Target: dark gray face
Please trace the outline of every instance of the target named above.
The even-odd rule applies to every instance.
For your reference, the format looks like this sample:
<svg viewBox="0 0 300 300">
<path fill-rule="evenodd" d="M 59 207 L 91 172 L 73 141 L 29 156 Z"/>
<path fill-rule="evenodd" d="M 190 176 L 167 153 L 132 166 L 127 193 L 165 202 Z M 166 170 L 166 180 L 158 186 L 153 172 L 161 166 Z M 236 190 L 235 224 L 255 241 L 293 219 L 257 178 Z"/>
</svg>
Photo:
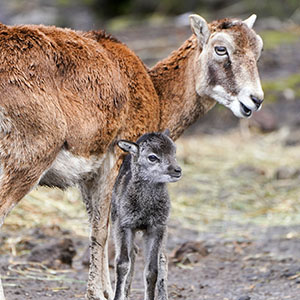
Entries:
<svg viewBox="0 0 300 300">
<path fill-rule="evenodd" d="M 173 182 L 178 181 L 181 177 L 181 169 L 177 163 L 176 158 L 176 147 L 169 137 L 163 136 L 165 137 L 155 137 L 149 141 L 142 142 L 140 146 L 140 151 L 137 163 L 140 167 L 140 170 L 144 177 L 153 182 Z"/>
<path fill-rule="evenodd" d="M 118 143 L 123 150 L 130 152 L 133 157 L 132 162 L 134 170 L 139 173 L 139 176 L 148 181 L 156 183 L 176 182 L 181 178 L 182 174 L 181 169 L 176 160 L 176 147 L 173 141 L 167 136 L 161 133 L 152 133 L 143 135 L 136 143 L 121 141 L 122 144 Z"/>
</svg>

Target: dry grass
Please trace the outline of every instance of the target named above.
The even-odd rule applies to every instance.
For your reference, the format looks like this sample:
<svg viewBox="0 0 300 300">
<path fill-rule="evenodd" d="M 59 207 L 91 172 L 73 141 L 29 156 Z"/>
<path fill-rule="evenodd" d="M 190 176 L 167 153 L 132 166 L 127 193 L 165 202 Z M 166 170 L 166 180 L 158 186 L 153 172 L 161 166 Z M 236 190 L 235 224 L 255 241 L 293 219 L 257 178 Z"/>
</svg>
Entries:
<svg viewBox="0 0 300 300">
<path fill-rule="evenodd" d="M 173 210 L 172 217 L 182 219 L 187 226 L 192 226 L 198 229 L 204 229 L 209 225 L 217 222 L 234 223 L 246 223 L 253 222 L 264 226 L 273 225 L 289 225 L 300 221 L 300 203 L 299 199 L 300 193 L 299 178 L 293 178 L 285 180 L 277 180 L 275 176 L 277 169 L 284 166 L 295 167 L 300 167 L 300 155 L 299 147 L 284 147 L 283 142 L 288 134 L 287 128 L 268 135 L 253 135 L 249 137 L 244 137 L 237 131 L 223 135 L 194 137 L 182 140 L 178 144 L 178 156 L 183 163 L 184 177 L 177 185 L 171 188 L 173 203 Z"/>
<path fill-rule="evenodd" d="M 204 135 L 197 137 L 182 138 L 177 142 L 178 148 L 178 157 L 184 173 L 183 179 L 177 183 L 169 185 L 172 201 L 172 218 L 180 221 L 184 226 L 191 227 L 201 230 L 208 230 L 213 226 L 220 226 L 224 229 L 228 224 L 253 222 L 262 226 L 275 225 L 289 225 L 300 222 L 300 203 L 299 199 L 300 191 L 299 178 L 293 178 L 285 180 L 277 180 L 275 176 L 276 170 L 281 166 L 300 167 L 300 147 L 284 147 L 283 141 L 288 133 L 287 128 L 280 131 L 266 135 L 255 134 L 249 137 L 244 137 L 237 131 L 221 135 Z M 64 193 L 55 189 L 39 188 L 28 195 L 12 212 L 6 219 L 4 229 L 12 229 L 17 230 L 23 228 L 58 225 L 84 236 L 88 236 L 88 228 L 85 210 L 77 190 L 71 189 Z"/>
<path fill-rule="evenodd" d="M 29 194 L 17 205 L 6 219 L 3 229 L 16 230 L 35 227 L 49 227 L 56 226 L 76 232 L 76 234 L 86 236 L 88 235 L 88 224 L 86 211 L 78 191 L 75 187 L 64 192 L 60 190 L 39 187 L 39 188 L 33 191 Z"/>
</svg>

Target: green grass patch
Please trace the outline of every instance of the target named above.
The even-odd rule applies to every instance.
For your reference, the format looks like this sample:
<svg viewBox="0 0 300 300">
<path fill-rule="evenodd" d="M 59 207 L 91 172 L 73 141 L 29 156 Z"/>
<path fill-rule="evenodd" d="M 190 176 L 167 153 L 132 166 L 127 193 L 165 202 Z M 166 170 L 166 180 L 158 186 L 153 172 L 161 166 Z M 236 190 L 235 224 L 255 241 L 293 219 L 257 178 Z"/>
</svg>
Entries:
<svg viewBox="0 0 300 300">
<path fill-rule="evenodd" d="M 280 31 L 266 30 L 268 31 L 264 31 L 260 32 L 260 36 L 261 36 L 264 42 L 264 48 L 268 50 L 273 49 L 283 44 L 291 44 L 296 42 L 300 37 L 300 33 L 297 31 Z"/>
<path fill-rule="evenodd" d="M 269 102 L 276 101 L 278 97 L 279 94 L 284 92 L 287 89 L 292 89 L 295 94 L 295 98 L 300 98 L 300 74 L 293 74 L 288 77 L 269 81 L 265 81 L 262 83 L 263 89 L 265 93 L 265 97 L 268 101 Z"/>
</svg>

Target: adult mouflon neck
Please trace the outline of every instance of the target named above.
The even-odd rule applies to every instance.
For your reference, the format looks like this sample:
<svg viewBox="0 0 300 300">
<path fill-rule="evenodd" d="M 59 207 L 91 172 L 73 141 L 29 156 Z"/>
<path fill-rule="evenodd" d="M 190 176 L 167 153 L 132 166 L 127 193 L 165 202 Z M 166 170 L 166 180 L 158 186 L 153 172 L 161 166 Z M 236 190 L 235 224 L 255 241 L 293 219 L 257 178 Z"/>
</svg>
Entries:
<svg viewBox="0 0 300 300">
<path fill-rule="evenodd" d="M 196 39 L 194 36 L 185 41 L 181 47 L 165 59 L 157 63 L 154 67 L 150 69 L 149 73 L 159 98 L 161 107 L 160 130 L 163 130 L 167 128 L 171 131 L 172 138 L 178 138 L 185 129 L 193 123 L 201 116 L 211 109 L 216 103 L 213 99 L 203 95 L 197 95 L 196 88 L 195 76 L 201 76 L 201 74 L 195 74 L 196 57 L 199 51 Z"/>
</svg>

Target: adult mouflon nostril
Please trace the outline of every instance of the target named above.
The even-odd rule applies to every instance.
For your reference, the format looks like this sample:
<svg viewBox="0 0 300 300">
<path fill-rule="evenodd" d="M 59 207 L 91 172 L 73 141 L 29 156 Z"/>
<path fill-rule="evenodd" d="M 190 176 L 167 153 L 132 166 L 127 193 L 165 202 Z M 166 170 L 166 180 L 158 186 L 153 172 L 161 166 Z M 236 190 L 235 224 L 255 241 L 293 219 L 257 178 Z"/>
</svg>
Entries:
<svg viewBox="0 0 300 300">
<path fill-rule="evenodd" d="M 258 109 L 261 105 L 263 101 L 263 99 L 260 99 L 254 96 L 255 95 L 250 95 L 250 97 L 255 104 Z"/>
</svg>

